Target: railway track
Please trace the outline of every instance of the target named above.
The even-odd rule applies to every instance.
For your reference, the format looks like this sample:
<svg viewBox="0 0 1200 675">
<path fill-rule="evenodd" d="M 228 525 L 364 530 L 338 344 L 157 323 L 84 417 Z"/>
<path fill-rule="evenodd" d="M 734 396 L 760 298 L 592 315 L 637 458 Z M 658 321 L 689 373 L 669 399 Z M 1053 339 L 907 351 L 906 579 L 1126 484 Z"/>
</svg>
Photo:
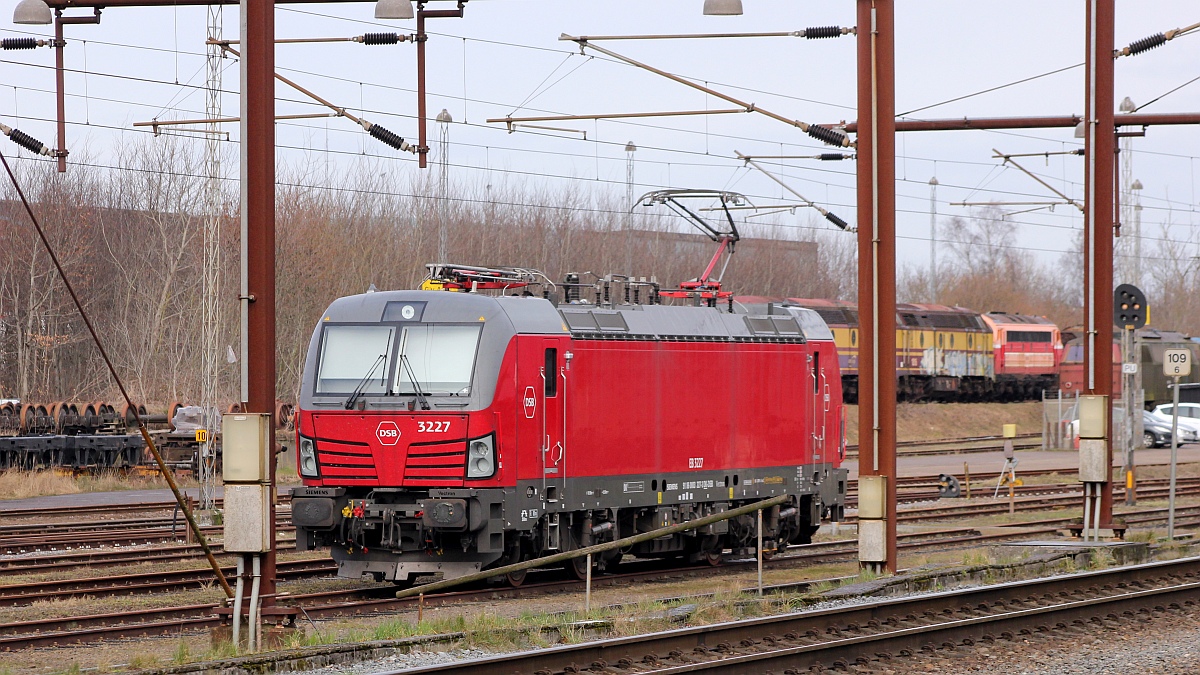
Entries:
<svg viewBox="0 0 1200 675">
<path fill-rule="evenodd" d="M 63 642 L 80 642 L 122 635 L 140 635 L 189 627 L 203 628 L 217 621 L 211 614 L 216 605 L 194 605 L 178 608 L 162 608 L 92 617 L 70 617 L 0 626 L 0 650 Z M 189 570 L 0 586 L 0 606 L 28 604 L 35 601 L 84 596 L 128 595 L 202 587 L 211 583 L 210 571 Z M 156 561 L 184 560 L 199 555 L 198 547 L 177 545 L 164 548 L 96 552 L 70 551 L 0 560 L 0 570 L 32 574 L 80 566 L 149 560 Z M 1006 525 L 1014 532 L 983 535 L 971 527 L 953 527 L 925 533 L 901 535 L 900 549 L 971 546 L 1053 533 L 1077 519 L 1065 517 Z M 290 601 L 303 605 L 312 617 L 399 609 L 407 605 L 390 597 L 371 597 L 372 591 L 359 590 L 290 595 Z M 795 547 L 767 563 L 772 566 L 810 563 L 853 557 L 856 541 L 848 539 Z M 914 522 L 1003 513 L 1008 509 L 1007 501 L 910 508 L 903 511 L 900 520 Z M 1023 495 L 1016 503 L 1017 511 L 1078 506 L 1077 483 L 1021 486 L 1027 491 L 1050 494 Z M 444 602 L 463 602 L 473 598 L 519 597 L 523 594 L 579 588 L 575 581 L 548 581 L 518 589 L 487 588 L 448 594 Z M 622 584 L 647 576 L 711 574 L 710 568 L 665 570 L 660 565 L 646 571 L 596 577 L 596 584 Z M 336 568 L 327 559 L 281 564 L 281 573 L 286 579 L 330 575 Z M 1121 514 L 1129 525 L 1143 525 L 1166 520 L 1166 509 L 1142 509 Z M 1143 481 L 1139 495 L 1146 500 L 1165 495 L 1165 482 Z M 1180 526 L 1200 524 L 1200 507 L 1189 507 L 1176 511 Z M 937 484 L 921 477 L 904 486 L 914 498 L 925 498 L 924 489 Z M 1200 494 L 1200 478 L 1180 480 L 1179 495 Z M 40 523 L 17 525 L 10 532 L 24 536 L 40 527 Z M 74 529 L 59 534 L 77 535 L 87 524 L 74 524 Z M 123 519 L 124 524 L 143 524 L 147 519 Z M 744 562 L 725 565 L 726 570 L 737 571 Z M 47 514 L 44 510 L 30 511 L 27 518 Z M 0 547 L 7 544 L 0 535 Z"/>
<path fill-rule="evenodd" d="M 918 441 L 900 441 L 896 443 L 897 454 L 907 456 L 919 456 L 949 454 L 964 454 L 1003 451 L 1006 438 L 1002 436 L 977 436 L 960 438 Z M 1016 450 L 1038 448 L 1042 447 L 1041 434 L 1020 434 L 1012 439 Z M 846 448 L 846 459 L 858 458 L 858 444 L 848 444 Z M 980 443 L 986 443 L 986 445 L 976 445 Z"/>
<path fill-rule="evenodd" d="M 85 642 L 122 637 L 163 634 L 217 626 L 221 621 L 214 613 L 218 604 L 199 604 L 96 615 L 55 618 L 0 624 L 0 650 L 14 650 L 32 647 Z M 417 602 L 416 598 L 396 599 L 390 586 L 362 589 L 279 595 L 286 603 L 303 607 L 310 618 L 324 618 L 399 611 L 413 608 Z M 1038 537 L 1058 532 L 1064 519 L 1044 522 L 1011 524 L 1015 532 L 984 534 L 973 528 L 962 527 L 899 535 L 899 550 L 944 550 Z M 558 578 L 562 574 L 554 570 L 534 570 L 542 580 L 515 588 L 487 586 L 424 596 L 425 606 L 432 606 L 527 597 L 582 590 L 583 582 Z M 683 578 L 752 570 L 755 562 L 732 560 L 718 567 L 665 568 L 662 561 L 642 561 L 621 566 L 638 570 L 597 576 L 593 580 L 593 586 L 624 586 L 641 581 L 660 581 L 665 577 Z M 802 565 L 853 558 L 857 553 L 857 541 L 853 538 L 794 547 L 765 561 L 767 567 Z M 1176 518 L 1179 526 L 1200 525 L 1200 506 Z M 1144 514 L 1147 522 L 1166 520 L 1165 509 L 1153 509 Z"/>
<path fill-rule="evenodd" d="M 199 604 L 179 607 L 139 610 L 101 615 L 54 618 L 0 624 L 0 650 L 12 650 L 30 647 L 94 641 L 103 639 L 177 632 L 182 629 L 201 629 L 218 625 L 220 620 L 213 614 L 218 604 Z M 410 609 L 418 602 L 415 598 L 397 599 L 391 586 L 362 589 L 279 595 L 289 604 L 300 605 L 311 618 L 333 617 Z M 425 606 L 526 597 L 581 590 L 585 583 L 573 579 L 563 580 L 560 570 L 535 570 L 540 580 L 516 588 L 505 586 L 487 586 L 424 596 Z M 683 578 L 743 572 L 754 568 L 753 560 L 734 560 L 717 567 L 667 567 L 664 561 L 638 561 L 621 566 L 633 571 L 598 576 L 593 579 L 593 586 L 624 586 L 641 581 L 660 581 L 665 577 Z M 974 528 L 959 528 L 900 535 L 899 548 L 908 550 L 932 545 L 950 546 L 1033 536 L 1053 529 L 1008 534 L 980 535 Z M 857 540 L 846 539 L 795 547 L 764 562 L 767 567 L 778 567 L 842 559 L 856 555 Z"/>
<path fill-rule="evenodd" d="M 923 649 L 952 648 L 978 641 L 1003 643 L 1036 632 L 1109 622 L 1186 608 L 1191 612 L 1200 600 L 1200 557 L 870 602 L 654 633 L 453 663 L 404 671 L 411 674 L 508 675 L 515 673 L 543 673 L 547 675 L 592 670 L 614 673 L 695 673 L 797 672 L 826 666 L 845 671 L 855 666 L 896 668 L 895 659 Z"/>
<path fill-rule="evenodd" d="M 25 583 L 0 585 L 0 606 L 28 605 L 38 601 L 57 600 L 86 596 L 102 596 L 106 597 L 175 591 L 212 586 L 215 582 L 211 568 L 206 567 L 197 569 L 140 573 L 124 573 L 116 575 L 54 581 L 40 581 Z M 333 560 L 319 559 L 277 562 L 277 577 L 282 580 L 325 576 L 335 572 L 337 568 Z M 235 566 L 227 566 L 223 568 L 226 575 L 231 576 L 237 572 Z"/>
<path fill-rule="evenodd" d="M 22 538 L 15 540 L 7 538 L 5 529 L 0 526 L 0 551 L 27 553 L 19 557 L 0 558 L 0 570 L 33 573 L 107 564 L 144 561 L 171 562 L 196 558 L 202 554 L 196 545 L 174 545 L 95 551 L 87 549 L 178 540 L 185 533 L 180 523 L 173 536 L 164 528 L 121 533 L 116 529 L 121 524 L 133 526 L 146 524 L 146 519 L 71 523 L 56 535 L 51 532 L 28 539 L 29 533 L 53 528 L 62 524 L 28 523 L 6 531 Z M 898 519 L 903 522 L 910 522 L 1007 513 L 1007 502 L 938 500 L 936 483 L 923 479 L 902 488 L 901 503 L 940 502 L 935 506 L 905 508 Z M 1018 486 L 1014 510 L 1023 511 L 1076 506 L 1080 498 L 1077 483 Z M 1140 494 L 1144 500 L 1165 497 L 1166 480 L 1143 481 Z M 1200 494 L 1200 477 L 1180 479 L 1177 494 L 1184 496 Z M 75 532 L 93 529 L 93 524 L 113 534 L 82 537 Z M 281 532 L 289 532 L 284 510 Z M 152 522 L 165 526 L 171 520 L 160 519 Z M 852 523 L 855 519 L 851 515 L 843 522 Z M 220 551 L 220 543 L 213 543 L 214 550 Z M 280 542 L 285 545 L 292 540 L 285 537 Z M 215 528 L 209 533 L 220 533 Z"/>
</svg>

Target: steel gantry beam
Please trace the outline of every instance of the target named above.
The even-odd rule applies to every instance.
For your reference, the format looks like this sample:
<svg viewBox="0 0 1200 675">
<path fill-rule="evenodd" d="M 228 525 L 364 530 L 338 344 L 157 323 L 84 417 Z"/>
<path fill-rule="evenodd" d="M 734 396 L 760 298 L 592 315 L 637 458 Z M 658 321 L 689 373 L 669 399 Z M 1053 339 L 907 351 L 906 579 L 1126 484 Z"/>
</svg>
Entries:
<svg viewBox="0 0 1200 675">
<path fill-rule="evenodd" d="M 895 211 L 894 0 L 857 0 L 857 177 L 859 349 L 859 464 L 860 486 L 859 543 L 861 565 L 896 573 L 896 500 Z M 876 486 L 872 501 L 881 502 L 878 509 L 863 519 L 863 479 Z"/>
<path fill-rule="evenodd" d="M 1084 117 L 1076 115 L 1056 116 L 1006 117 L 982 118 L 958 118 L 923 120 L 898 119 L 895 124 L 896 132 L 984 130 L 1047 128 L 1073 128 L 1083 121 Z M 1132 113 L 1114 116 L 1113 124 L 1119 127 L 1173 125 L 1191 125 L 1200 124 L 1200 113 Z M 837 128 L 844 128 L 847 133 L 856 133 L 858 129 L 858 122 L 848 122 L 844 124 L 829 124 L 821 125 Z"/>
<path fill-rule="evenodd" d="M 64 48 L 66 44 L 63 26 L 75 24 L 100 24 L 101 10 L 108 8 L 121 8 L 238 5 L 238 0 L 43 0 L 54 12 L 56 64 L 57 129 L 58 137 L 55 150 L 47 154 L 56 158 L 59 172 L 66 172 L 67 164 L 64 64 Z M 419 168 L 426 168 L 428 155 L 426 107 L 426 59 L 425 46 L 428 36 L 425 30 L 425 20 L 431 18 L 463 17 L 466 0 L 455 0 L 457 9 L 426 9 L 424 5 L 432 0 L 417 0 L 417 32 L 408 39 L 417 44 L 417 68 L 418 146 L 412 150 L 418 154 Z M 370 0 L 278 0 L 273 4 L 285 4 L 365 2 Z M 64 16 L 63 11 L 69 9 L 91 9 L 94 14 L 85 16 Z M 399 150 L 403 139 L 389 133 L 392 139 L 383 141 Z M 341 39 L 302 39 L 289 42 L 313 42 L 346 41 Z M 223 43 L 226 49 L 235 40 Z M 374 136 L 378 133 L 363 124 Z"/>
</svg>

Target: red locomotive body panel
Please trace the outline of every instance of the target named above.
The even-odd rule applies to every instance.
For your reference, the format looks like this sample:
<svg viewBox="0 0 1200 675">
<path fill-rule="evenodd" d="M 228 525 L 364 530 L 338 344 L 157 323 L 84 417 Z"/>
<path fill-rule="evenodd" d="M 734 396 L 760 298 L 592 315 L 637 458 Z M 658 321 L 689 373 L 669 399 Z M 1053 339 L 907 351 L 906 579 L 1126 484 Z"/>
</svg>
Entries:
<svg viewBox="0 0 1200 675">
<path fill-rule="evenodd" d="M 1061 391 L 1066 394 L 1078 394 L 1086 391 L 1086 385 L 1083 366 L 1083 346 L 1081 341 L 1074 341 L 1066 346 L 1064 355 L 1059 366 L 1059 378 Z M 1112 360 L 1113 396 L 1117 397 L 1122 394 L 1123 386 L 1121 371 L 1122 358 L 1120 345 L 1114 342 Z"/>
<path fill-rule="evenodd" d="M 1058 328 L 1050 321 L 1040 317 L 991 312 L 982 316 L 985 322 L 993 330 L 993 343 L 996 375 L 1014 375 L 1021 376 L 1044 375 L 1054 376 L 1061 361 L 1062 347 Z"/>
<path fill-rule="evenodd" d="M 500 465 L 492 478 L 470 483 L 480 488 L 542 479 L 541 438 L 550 437 L 549 469 L 560 478 L 650 476 L 679 471 L 724 470 L 820 463 L 841 466 L 841 384 L 835 368 L 837 353 L 831 342 L 802 345 L 574 340 L 565 337 L 517 336 L 507 351 L 499 380 L 513 386 L 499 387 L 493 405 L 486 410 L 460 414 L 301 410 L 296 427 L 300 434 L 316 438 L 321 477 L 303 480 L 310 486 L 420 487 L 462 487 L 468 438 L 498 432 Z M 542 397 L 543 350 L 549 345 L 573 356 L 569 370 L 559 361 L 570 385 L 552 396 Z M 805 373 L 777 387 L 761 386 L 780 371 Z M 814 355 L 818 370 L 815 383 L 808 357 Z M 560 443 L 570 457 L 558 458 Z M 516 355 L 532 354 L 526 362 Z"/>
<path fill-rule="evenodd" d="M 793 501 L 768 516 L 772 546 L 808 540 L 824 515 L 840 517 L 845 491 L 842 387 L 833 335 L 815 312 L 797 308 L 755 317 L 699 307 L 554 305 L 537 298 L 489 298 L 446 292 L 396 292 L 342 299 L 332 306 L 311 341 L 297 421 L 299 471 L 305 486 L 293 492 L 293 516 L 301 549 L 330 543 L 341 574 L 404 581 L 428 574 L 456 575 L 718 512 L 749 500 L 785 494 Z M 754 540 L 749 522 L 651 541 L 633 551 L 634 555 L 718 558 L 723 548 L 743 548 Z"/>
</svg>

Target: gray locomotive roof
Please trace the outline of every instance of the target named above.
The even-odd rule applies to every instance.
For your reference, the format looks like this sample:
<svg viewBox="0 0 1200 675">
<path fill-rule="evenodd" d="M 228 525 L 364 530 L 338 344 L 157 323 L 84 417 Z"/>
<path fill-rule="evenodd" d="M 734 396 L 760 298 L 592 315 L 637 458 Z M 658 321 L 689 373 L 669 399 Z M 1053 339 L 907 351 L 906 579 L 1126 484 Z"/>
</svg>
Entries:
<svg viewBox="0 0 1200 675">
<path fill-rule="evenodd" d="M 524 296 L 491 297 L 476 294 L 439 291 L 380 291 L 341 298 L 333 302 L 323 315 L 323 320 L 333 322 L 380 322 L 388 305 L 393 302 L 426 302 L 421 320 L 427 322 L 461 322 L 482 320 L 495 326 L 496 319 L 510 325 L 514 334 L 560 334 L 568 331 L 575 335 L 640 336 L 702 338 L 776 337 L 818 340 L 832 340 L 832 335 L 817 313 L 807 309 L 791 307 L 774 315 L 732 314 L 717 308 L 651 305 L 626 305 L 609 308 L 588 304 L 555 305 L 541 298 Z"/>
<path fill-rule="evenodd" d="M 421 320 L 427 322 L 458 322 L 483 321 L 491 323 L 498 320 L 511 325 L 513 332 L 524 333 L 563 333 L 562 321 L 549 302 L 539 298 L 527 297 L 508 297 L 496 298 L 477 294 L 442 291 L 405 290 L 401 291 L 382 291 L 344 297 L 334 301 L 322 316 L 324 320 L 334 322 L 380 322 L 390 302 L 426 302 Z"/>
</svg>

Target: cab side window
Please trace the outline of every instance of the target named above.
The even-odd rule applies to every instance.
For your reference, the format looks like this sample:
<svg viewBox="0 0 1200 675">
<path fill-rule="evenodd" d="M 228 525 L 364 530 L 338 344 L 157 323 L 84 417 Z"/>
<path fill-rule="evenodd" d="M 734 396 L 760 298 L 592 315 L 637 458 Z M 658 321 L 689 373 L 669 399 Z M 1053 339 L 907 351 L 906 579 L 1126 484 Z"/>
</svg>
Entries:
<svg viewBox="0 0 1200 675">
<path fill-rule="evenodd" d="M 548 398 L 556 396 L 557 392 L 558 371 L 557 366 L 557 348 L 545 348 L 544 376 L 544 396 Z"/>
</svg>

